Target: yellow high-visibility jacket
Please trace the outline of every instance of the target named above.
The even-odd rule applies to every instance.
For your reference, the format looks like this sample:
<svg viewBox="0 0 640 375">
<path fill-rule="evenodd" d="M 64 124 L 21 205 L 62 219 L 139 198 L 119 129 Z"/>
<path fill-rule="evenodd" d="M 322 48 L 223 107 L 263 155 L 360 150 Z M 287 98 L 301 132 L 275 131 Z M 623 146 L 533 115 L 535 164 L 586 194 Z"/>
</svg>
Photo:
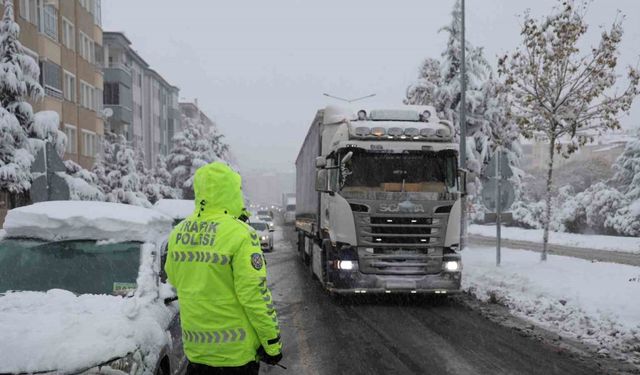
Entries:
<svg viewBox="0 0 640 375">
<path fill-rule="evenodd" d="M 179 300 L 183 342 L 186 356 L 192 362 L 217 367 L 228 367 L 241 366 L 257 359 L 256 351 L 261 345 L 269 355 L 277 355 L 282 349 L 278 322 L 270 291 L 267 287 L 267 271 L 257 234 L 251 227 L 237 219 L 244 210 L 240 176 L 223 163 L 215 162 L 199 168 L 194 176 L 195 212 L 175 227 L 168 240 L 168 251 L 165 269 L 170 283 L 176 288 Z"/>
</svg>

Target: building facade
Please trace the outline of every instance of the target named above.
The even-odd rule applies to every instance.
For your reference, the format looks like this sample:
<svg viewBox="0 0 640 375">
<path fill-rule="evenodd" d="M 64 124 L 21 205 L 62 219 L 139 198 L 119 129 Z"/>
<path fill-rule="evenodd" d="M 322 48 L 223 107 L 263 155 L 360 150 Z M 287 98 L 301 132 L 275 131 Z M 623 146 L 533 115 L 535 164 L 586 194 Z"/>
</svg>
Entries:
<svg viewBox="0 0 640 375">
<path fill-rule="evenodd" d="M 14 0 L 15 18 L 21 29 L 19 38 L 25 49 L 39 64 L 41 72 L 40 81 L 45 91 L 45 98 L 32 104 L 35 111 L 50 110 L 58 113 L 60 118 L 60 129 L 64 131 L 68 139 L 65 159 L 73 160 L 86 168 L 91 168 L 99 152 L 104 130 L 104 123 L 102 114 L 103 90 L 103 34 L 101 24 L 101 0 Z"/>
<path fill-rule="evenodd" d="M 165 155 L 169 152 L 173 135 L 179 126 L 178 88 L 170 84 L 145 61 L 132 47 L 131 41 L 122 32 L 104 32 L 105 74 L 105 86 L 104 106 L 111 109 L 107 124 L 107 128 L 116 133 L 124 135 L 133 146 L 145 152 L 145 164 L 149 167 L 154 166 L 158 155 Z"/>
</svg>

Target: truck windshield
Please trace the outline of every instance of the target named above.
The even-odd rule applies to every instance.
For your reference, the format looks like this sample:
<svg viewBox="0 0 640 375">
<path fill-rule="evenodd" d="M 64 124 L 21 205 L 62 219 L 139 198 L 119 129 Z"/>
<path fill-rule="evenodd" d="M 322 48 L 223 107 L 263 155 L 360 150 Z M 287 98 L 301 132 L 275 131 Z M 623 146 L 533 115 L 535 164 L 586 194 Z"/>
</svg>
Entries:
<svg viewBox="0 0 640 375">
<path fill-rule="evenodd" d="M 99 244 L 95 241 L 74 241 L 48 242 L 25 239 L 4 239 L 0 244 L 0 294 L 9 290 L 20 291 L 46 291 L 52 289 L 63 289 L 79 294 L 122 294 L 135 289 L 140 263 L 141 244 L 133 242 L 104 244 Z"/>
<path fill-rule="evenodd" d="M 341 169 L 340 178 L 341 189 L 345 191 L 355 191 L 359 190 L 397 192 L 450 192 L 456 190 L 457 160 L 455 151 L 425 152 L 417 152 L 397 154 L 385 153 L 372 153 L 360 150 L 352 150 L 354 153 L 350 161 Z M 346 155 L 346 150 L 341 153 Z"/>
</svg>

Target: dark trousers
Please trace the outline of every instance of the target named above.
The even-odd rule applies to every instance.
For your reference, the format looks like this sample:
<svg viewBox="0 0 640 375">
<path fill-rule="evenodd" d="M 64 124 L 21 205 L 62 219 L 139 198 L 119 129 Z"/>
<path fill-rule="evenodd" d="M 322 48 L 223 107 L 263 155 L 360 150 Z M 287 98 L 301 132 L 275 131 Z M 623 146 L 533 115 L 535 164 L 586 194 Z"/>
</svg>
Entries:
<svg viewBox="0 0 640 375">
<path fill-rule="evenodd" d="M 188 375 L 259 375 L 259 362 L 251 362 L 245 365 L 238 367 L 213 367 L 206 365 L 194 363 L 189 362 L 186 373 Z"/>
</svg>

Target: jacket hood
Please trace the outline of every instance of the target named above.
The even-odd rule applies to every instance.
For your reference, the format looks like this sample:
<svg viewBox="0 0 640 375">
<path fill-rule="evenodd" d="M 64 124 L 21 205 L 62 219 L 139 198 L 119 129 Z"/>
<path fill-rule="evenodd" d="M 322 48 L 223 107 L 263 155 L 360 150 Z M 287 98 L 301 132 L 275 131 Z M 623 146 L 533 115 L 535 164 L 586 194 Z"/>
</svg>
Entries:
<svg viewBox="0 0 640 375">
<path fill-rule="evenodd" d="M 228 214 L 236 218 L 240 217 L 244 210 L 244 206 L 241 183 L 241 176 L 224 163 L 219 162 L 216 162 L 205 165 L 197 170 L 194 178 L 194 188 L 196 209 L 195 215 Z"/>
</svg>

